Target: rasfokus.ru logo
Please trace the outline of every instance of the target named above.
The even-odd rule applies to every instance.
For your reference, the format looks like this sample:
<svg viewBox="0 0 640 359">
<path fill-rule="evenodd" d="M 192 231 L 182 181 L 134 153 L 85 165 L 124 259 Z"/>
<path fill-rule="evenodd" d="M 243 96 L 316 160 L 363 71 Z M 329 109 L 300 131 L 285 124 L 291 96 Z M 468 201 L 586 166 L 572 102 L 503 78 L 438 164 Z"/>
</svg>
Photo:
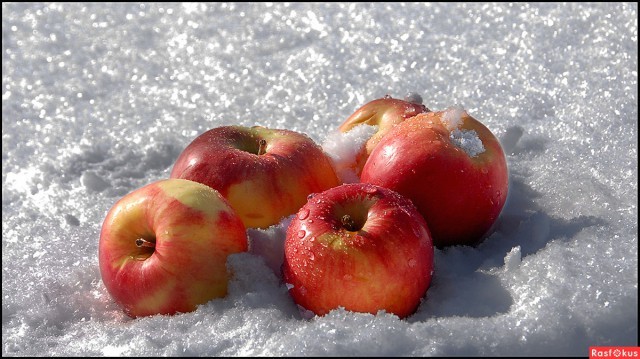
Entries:
<svg viewBox="0 0 640 359">
<path fill-rule="evenodd" d="M 589 359 L 597 358 L 602 359 L 612 358 L 616 359 L 629 358 L 640 358 L 640 351 L 639 347 L 633 347 L 611 346 L 594 346 L 589 348 Z"/>
</svg>

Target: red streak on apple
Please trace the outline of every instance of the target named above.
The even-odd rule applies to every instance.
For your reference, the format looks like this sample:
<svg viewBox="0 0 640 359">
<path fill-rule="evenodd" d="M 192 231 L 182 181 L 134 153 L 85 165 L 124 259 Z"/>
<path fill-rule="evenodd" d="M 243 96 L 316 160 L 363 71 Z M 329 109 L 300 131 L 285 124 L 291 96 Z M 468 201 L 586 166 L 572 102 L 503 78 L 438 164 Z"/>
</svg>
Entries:
<svg viewBox="0 0 640 359">
<path fill-rule="evenodd" d="M 363 166 L 370 154 L 384 136 L 396 125 L 413 116 L 431 111 L 425 105 L 421 104 L 393 98 L 389 96 L 371 101 L 360 107 L 339 126 L 339 131 L 343 132 L 347 132 L 357 126 L 362 125 L 377 126 L 378 130 L 366 143 L 364 147 L 357 154 L 353 168 L 356 174 L 360 175 Z"/>
<path fill-rule="evenodd" d="M 388 189 L 364 184 L 345 184 L 316 195 L 301 209 L 288 228 L 285 244 L 285 260 L 283 264 L 283 274 L 286 282 L 292 286 L 289 292 L 297 304 L 319 315 L 323 315 L 339 307 L 352 311 L 376 314 L 381 309 L 403 318 L 415 312 L 430 283 L 433 266 L 433 247 L 426 223 L 409 200 Z"/>
<path fill-rule="evenodd" d="M 451 137 L 452 131 L 442 121 L 445 110 L 417 115 L 394 127 L 380 142 L 371 154 L 362 171 L 361 181 L 389 188 L 411 199 L 428 223 L 435 245 L 439 247 L 451 245 L 472 245 L 481 241 L 497 219 L 505 203 L 508 189 L 508 170 L 505 156 L 499 142 L 489 129 L 463 111 L 458 131 L 475 131 L 485 150 L 472 156 L 454 142 Z"/>
<path fill-rule="evenodd" d="M 226 259 L 229 254 L 247 250 L 246 228 L 221 196 L 211 189 L 195 182 L 172 179 L 150 184 L 127 195 L 117 202 L 107 216 L 102 227 L 99 248 L 99 260 L 102 279 L 110 294 L 129 316 L 136 317 L 157 314 L 170 314 L 193 311 L 198 305 L 226 294 L 227 282 Z M 141 238 L 155 245 L 152 247 L 139 247 L 135 242 Z"/>
<path fill-rule="evenodd" d="M 286 130 L 277 130 L 260 127 L 225 126 L 212 129 L 197 137 L 182 153 L 177 160 L 171 172 L 171 178 L 184 178 L 205 184 L 219 191 L 228 201 L 242 219 L 246 227 L 255 227 L 264 228 L 277 223 L 282 218 L 294 213 L 305 203 L 308 194 L 322 191 L 340 184 L 329 159 L 319 146 L 304 134 Z"/>
</svg>

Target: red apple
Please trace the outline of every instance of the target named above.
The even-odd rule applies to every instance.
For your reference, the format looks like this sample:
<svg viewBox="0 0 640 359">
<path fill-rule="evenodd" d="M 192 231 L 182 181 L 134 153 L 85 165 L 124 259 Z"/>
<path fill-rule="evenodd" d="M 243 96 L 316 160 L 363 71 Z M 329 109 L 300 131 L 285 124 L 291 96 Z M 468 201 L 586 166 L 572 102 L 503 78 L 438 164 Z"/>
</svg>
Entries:
<svg viewBox="0 0 640 359">
<path fill-rule="evenodd" d="M 330 160 L 320 147 L 308 136 L 294 131 L 261 127 L 225 126 L 212 129 L 202 134 L 187 146 L 178 158 L 169 177 L 188 179 L 205 184 L 217 190 L 223 195 L 238 214 L 247 228 L 265 228 L 278 223 L 284 217 L 295 213 L 305 202 L 309 194 L 319 192 L 338 185 L 339 181 Z"/>
<path fill-rule="evenodd" d="M 115 203 L 104 220 L 99 240 L 99 262 L 102 279 L 109 293 L 130 317 L 135 317 L 193 311 L 199 305 L 226 295 L 228 279 L 226 265 L 227 255 L 248 250 L 246 230 L 239 218 L 219 193 L 209 187 L 192 181 L 177 179 L 168 179 L 149 184 L 128 194 Z"/>
<path fill-rule="evenodd" d="M 362 171 L 361 181 L 389 188 L 411 199 L 428 223 L 436 247 L 452 245 L 472 245 L 481 241 L 497 219 L 506 201 L 508 189 L 508 169 L 504 153 L 498 140 L 491 131 L 461 108 L 451 108 L 443 111 L 420 114 L 397 125 L 382 139 L 371 154 Z"/>
<path fill-rule="evenodd" d="M 318 315 L 323 315 L 341 306 L 349 311 L 375 313 L 382 309 L 403 318 L 413 313 L 428 289 L 432 274 L 434 250 L 426 223 L 409 200 L 388 189 L 368 184 L 354 183 L 339 186 L 313 196 L 299 211 L 288 228 L 285 241 L 285 259 L 282 267 L 284 279 L 288 286 L 290 295 L 298 305 Z"/>
<path fill-rule="evenodd" d="M 383 137 L 397 124 L 413 116 L 431 111 L 427 107 L 422 104 L 419 96 L 416 103 L 416 96 L 409 97 L 405 100 L 396 99 L 388 96 L 368 102 L 357 110 L 339 126 L 339 132 L 347 132 L 359 125 L 379 126 L 377 130 L 369 139 L 356 156 L 355 161 L 352 167 L 356 175 L 360 175 L 363 166 L 370 154 Z"/>
</svg>

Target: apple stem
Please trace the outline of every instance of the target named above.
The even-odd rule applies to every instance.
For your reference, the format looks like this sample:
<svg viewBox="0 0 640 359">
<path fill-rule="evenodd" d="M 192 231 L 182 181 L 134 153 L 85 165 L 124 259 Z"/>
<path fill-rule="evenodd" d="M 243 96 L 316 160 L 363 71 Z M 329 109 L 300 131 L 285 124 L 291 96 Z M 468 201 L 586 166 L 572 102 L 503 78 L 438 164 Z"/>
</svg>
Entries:
<svg viewBox="0 0 640 359">
<path fill-rule="evenodd" d="M 148 241 L 142 238 L 137 238 L 139 239 L 136 239 L 135 243 L 137 247 L 144 247 L 155 248 L 155 243 Z"/>
<path fill-rule="evenodd" d="M 262 155 L 262 154 L 266 153 L 266 146 L 267 142 L 265 139 L 261 139 L 260 138 L 259 143 L 258 155 Z"/>
<path fill-rule="evenodd" d="M 350 215 L 346 214 L 343 217 L 342 215 L 341 221 L 343 225 L 347 230 L 352 231 L 357 231 L 357 228 L 355 223 L 351 217 Z"/>
</svg>

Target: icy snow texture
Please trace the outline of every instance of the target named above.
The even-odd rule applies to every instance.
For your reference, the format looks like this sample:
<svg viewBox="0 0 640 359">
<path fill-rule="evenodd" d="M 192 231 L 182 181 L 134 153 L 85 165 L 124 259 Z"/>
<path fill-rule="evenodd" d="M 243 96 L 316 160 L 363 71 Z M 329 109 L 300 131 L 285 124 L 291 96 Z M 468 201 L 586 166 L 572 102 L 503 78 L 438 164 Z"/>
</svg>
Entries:
<svg viewBox="0 0 640 359">
<path fill-rule="evenodd" d="M 459 105 L 455 105 L 450 107 L 445 110 L 441 118 L 442 123 L 448 131 L 453 131 L 459 128 L 463 124 L 462 116 L 464 116 L 466 112 L 463 107 Z"/>
<path fill-rule="evenodd" d="M 450 138 L 455 145 L 460 148 L 468 155 L 471 157 L 474 157 L 484 152 L 485 150 L 484 146 L 481 140 L 475 130 L 464 130 L 456 129 L 450 132 Z"/>
<path fill-rule="evenodd" d="M 353 166 L 356 160 L 357 156 L 364 148 L 368 139 L 378 131 L 378 126 L 372 125 L 359 125 L 344 133 L 337 130 L 330 131 L 322 142 L 321 145 L 324 151 L 332 161 L 339 179 L 344 183 L 349 183 L 360 182 Z"/>
<path fill-rule="evenodd" d="M 475 157 L 485 151 L 484 145 L 475 130 L 460 130 L 459 128 L 463 123 L 462 117 L 467 113 L 461 105 L 456 105 L 446 109 L 441 117 L 441 120 L 444 126 L 450 133 L 450 138 L 453 143 L 471 157 Z"/>
<path fill-rule="evenodd" d="M 72 356 L 95 355 L 441 355 L 587 355 L 589 345 L 637 345 L 638 189 L 637 4 L 471 3 L 162 4 L 2 3 L 2 355 Z M 228 297 L 212 301 L 189 314 L 132 320 L 123 315 L 107 295 L 98 270 L 97 243 L 105 213 L 123 194 L 167 176 L 179 152 L 201 132 L 223 124 L 262 125 L 303 131 L 319 143 L 362 104 L 388 94 L 400 98 L 408 92 L 420 93 L 426 106 L 437 111 L 459 103 L 496 134 L 507 152 L 511 185 L 508 201 L 492 235 L 479 246 L 436 250 L 434 281 L 417 313 L 404 321 L 388 314 L 354 314 L 339 309 L 322 318 L 303 320 L 271 266 L 276 265 L 282 227 L 251 235 L 269 241 L 257 252 L 234 255 L 228 263 L 234 274 Z M 272 253 L 271 262 L 260 254 Z"/>
</svg>

